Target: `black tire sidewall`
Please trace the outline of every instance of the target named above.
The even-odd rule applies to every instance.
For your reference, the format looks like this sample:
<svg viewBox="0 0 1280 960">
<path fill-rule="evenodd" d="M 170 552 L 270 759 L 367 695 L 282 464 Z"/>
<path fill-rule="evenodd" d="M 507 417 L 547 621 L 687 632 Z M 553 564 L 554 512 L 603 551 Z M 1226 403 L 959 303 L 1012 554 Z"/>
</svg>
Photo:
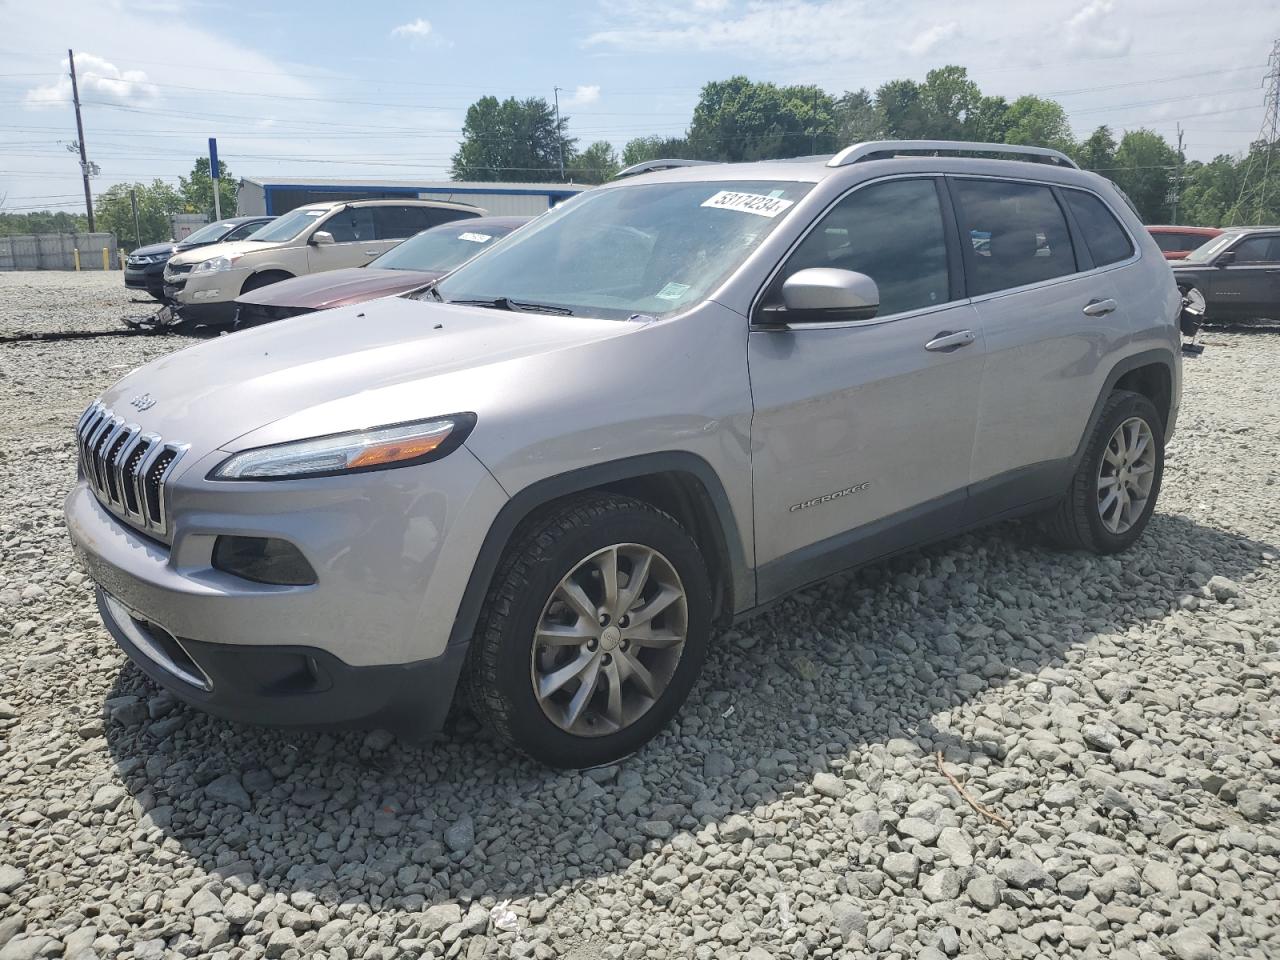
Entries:
<svg viewBox="0 0 1280 960">
<path fill-rule="evenodd" d="M 535 567 L 505 623 L 501 640 L 502 654 L 496 677 L 499 691 L 509 708 L 509 734 L 516 745 L 539 760 L 563 768 L 582 768 L 608 762 L 630 754 L 654 737 L 679 710 L 698 678 L 707 652 L 712 618 L 710 585 L 704 562 L 694 542 L 674 522 L 653 511 L 637 508 L 611 514 L 580 526 L 560 538 L 548 549 L 551 559 Z M 657 549 L 674 565 L 684 587 L 688 609 L 688 630 L 682 655 L 670 683 L 654 705 L 632 725 L 619 732 L 598 737 L 579 737 L 566 733 L 546 717 L 534 694 L 530 671 L 534 632 L 547 601 L 562 578 L 585 558 L 603 548 L 618 543 L 638 543 Z"/>
<path fill-rule="evenodd" d="M 1132 393 L 1125 393 L 1107 409 L 1099 423 L 1091 445 L 1081 465 L 1080 482 L 1087 485 L 1087 494 L 1084 498 L 1086 520 L 1096 549 L 1102 553 L 1113 553 L 1125 550 L 1141 536 L 1154 510 L 1162 484 L 1165 454 L 1163 425 L 1153 404 L 1143 395 Z M 1100 464 L 1110 439 L 1121 423 L 1133 417 L 1138 417 L 1145 421 L 1152 434 L 1156 458 L 1155 477 L 1142 514 L 1128 530 L 1120 534 L 1113 533 L 1106 528 L 1097 509 L 1097 479 Z"/>
</svg>

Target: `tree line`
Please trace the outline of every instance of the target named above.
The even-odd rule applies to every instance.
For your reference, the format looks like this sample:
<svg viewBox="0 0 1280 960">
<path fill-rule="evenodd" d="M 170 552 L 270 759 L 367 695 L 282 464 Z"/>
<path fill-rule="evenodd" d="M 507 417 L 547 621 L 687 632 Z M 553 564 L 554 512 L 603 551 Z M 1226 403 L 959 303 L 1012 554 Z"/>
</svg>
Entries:
<svg viewBox="0 0 1280 960">
<path fill-rule="evenodd" d="M 579 152 L 577 139 L 569 135 L 569 116 L 557 117 L 544 98 L 482 98 L 468 109 L 450 174 L 457 180 L 605 182 L 624 166 L 652 159 L 677 158 L 735 162 L 831 153 L 853 142 L 880 139 L 949 139 L 1042 146 L 1063 150 L 1081 166 L 1114 180 L 1132 200 L 1146 222 L 1219 226 L 1280 221 L 1280 158 L 1270 166 L 1264 161 L 1277 144 L 1255 143 L 1242 158 L 1224 154 L 1207 163 L 1188 160 L 1160 134 L 1147 129 L 1128 130 L 1118 139 L 1108 126 L 1100 126 L 1080 141 L 1075 139 L 1065 109 L 1054 100 L 1031 95 L 1009 98 L 984 94 L 962 66 L 950 65 L 931 70 L 922 81 L 902 79 L 836 96 L 814 85 L 778 85 L 737 76 L 704 84 L 684 136 L 643 136 L 627 141 L 619 156 L 610 142 L 598 140 Z"/>
<path fill-rule="evenodd" d="M 211 219 L 214 215 L 213 184 L 209 157 L 198 157 L 188 176 L 180 176 L 177 188 L 158 178 L 147 184 L 139 182 L 114 184 L 98 195 L 94 208 L 97 231 L 114 233 L 120 247 L 127 251 L 135 247 L 172 239 L 171 215 L 182 213 L 200 213 Z M 83 214 L 46 211 L 6 214 L 0 211 L 0 234 L 34 234 L 88 231 L 87 217 Z M 225 162 L 219 161 L 221 210 L 225 216 L 233 215 L 236 208 L 236 185 Z M 136 229 L 130 192 L 136 195 L 138 213 Z"/>
</svg>

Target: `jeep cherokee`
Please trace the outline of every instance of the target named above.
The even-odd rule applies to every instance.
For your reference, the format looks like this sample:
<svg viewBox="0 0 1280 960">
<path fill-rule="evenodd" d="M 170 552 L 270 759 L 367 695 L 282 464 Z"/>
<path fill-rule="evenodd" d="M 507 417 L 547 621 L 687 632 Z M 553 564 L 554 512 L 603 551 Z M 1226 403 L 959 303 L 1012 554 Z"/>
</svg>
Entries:
<svg viewBox="0 0 1280 960">
<path fill-rule="evenodd" d="M 420 736 L 440 726 L 461 678 L 477 713 L 501 736 L 545 763 L 580 768 L 631 753 L 664 727 L 691 691 L 716 629 L 825 576 L 1002 518 L 1037 514 L 1058 544 L 1112 554 L 1139 537 L 1155 506 L 1180 396 L 1179 295 L 1159 248 L 1113 186 L 1053 150 L 906 140 L 856 145 L 832 157 L 733 165 L 651 162 L 562 205 L 423 291 L 285 321 L 164 356 L 128 375 L 91 404 L 78 423 L 80 474 L 65 507 L 71 536 L 95 582 L 104 624 L 142 670 L 186 701 L 223 716 L 275 724 L 377 725 Z"/>
</svg>

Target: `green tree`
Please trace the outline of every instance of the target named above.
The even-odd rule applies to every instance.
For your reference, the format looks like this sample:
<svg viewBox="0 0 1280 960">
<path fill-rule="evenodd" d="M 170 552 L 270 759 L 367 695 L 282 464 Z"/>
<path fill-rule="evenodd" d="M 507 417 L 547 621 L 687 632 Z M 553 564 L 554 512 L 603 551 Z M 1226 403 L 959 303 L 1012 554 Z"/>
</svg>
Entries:
<svg viewBox="0 0 1280 960">
<path fill-rule="evenodd" d="M 135 225 L 130 197 L 130 190 L 136 191 L 141 245 L 161 242 L 172 238 L 170 215 L 184 211 L 185 204 L 182 195 L 171 186 L 157 178 L 149 186 L 142 183 L 114 185 L 99 195 L 95 209 L 97 230 L 113 232 L 121 249 L 130 250 L 139 245 L 135 240 Z"/>
<path fill-rule="evenodd" d="M 571 169 L 567 170 L 573 180 L 580 183 L 597 184 L 603 183 L 612 178 L 620 168 L 618 158 L 612 145 L 606 141 L 598 141 L 593 143 L 585 150 L 573 157 Z"/>
<path fill-rule="evenodd" d="M 786 86 L 753 82 L 742 75 L 703 85 L 687 136 L 694 157 L 729 162 L 777 158 L 832 151 L 836 148 L 834 124 L 834 100 L 816 86 Z"/>
<path fill-rule="evenodd" d="M 877 89 L 875 95 L 875 106 L 881 118 L 882 128 L 885 136 L 896 139 L 924 139 L 929 137 L 928 119 L 922 98 L 920 85 L 909 79 L 888 81 Z"/>
<path fill-rule="evenodd" d="M 967 125 L 972 139 L 983 142 L 1003 143 L 1010 142 L 1008 135 L 1010 105 L 1003 96 L 983 96 L 975 106 L 967 119 Z"/>
<path fill-rule="evenodd" d="M 878 139 L 881 135 L 882 119 L 872 96 L 865 88 L 855 91 L 847 91 L 834 103 L 834 123 L 837 148 L 861 142 Z"/>
<path fill-rule="evenodd" d="M 973 121 L 983 98 L 978 85 L 968 78 L 966 67 L 949 65 L 929 71 L 924 82 L 919 88 L 919 102 L 924 124 L 925 136 L 935 139 L 973 139 Z"/>
<path fill-rule="evenodd" d="M 202 213 L 212 221 L 215 215 L 213 196 L 213 182 L 210 174 L 211 166 L 209 157 L 197 157 L 189 177 L 179 177 L 179 190 L 186 208 L 186 212 Z M 236 209 L 237 197 L 237 187 L 225 162 L 219 160 L 219 196 L 221 213 L 224 217 L 233 215 Z"/>
<path fill-rule="evenodd" d="M 1109 126 L 1103 125 L 1095 129 L 1088 138 L 1078 144 L 1072 151 L 1073 159 L 1084 169 L 1100 172 L 1109 178 L 1114 168 L 1117 145 Z"/>
<path fill-rule="evenodd" d="M 0 235 L 15 235 L 88 232 L 87 217 L 83 214 L 75 214 L 65 211 L 44 210 L 21 213 L 5 213 L 0 210 Z"/>
<path fill-rule="evenodd" d="M 1223 178 L 1225 182 L 1219 186 L 1219 193 L 1224 196 L 1231 196 L 1231 200 L 1219 217 L 1215 225 L 1226 226 L 1271 224 L 1280 222 L 1280 141 L 1269 143 L 1260 140 L 1253 143 L 1248 154 L 1235 165 L 1233 179 Z"/>
<path fill-rule="evenodd" d="M 468 109 L 462 131 L 462 142 L 452 159 L 451 176 L 457 180 L 534 182 L 559 179 L 560 157 L 562 149 L 566 169 L 571 166 L 576 140 L 565 135 L 569 118 L 563 116 L 557 126 L 554 109 L 542 98 L 499 100 L 491 95 L 474 102 Z"/>
<path fill-rule="evenodd" d="M 621 161 L 623 166 L 629 166 L 649 160 L 692 157 L 691 149 L 686 137 L 676 137 L 648 136 L 635 138 L 627 142 L 624 147 Z"/>
<path fill-rule="evenodd" d="M 1005 114 L 1004 143 L 1046 147 L 1067 151 L 1075 147 L 1072 133 L 1065 111 L 1057 102 L 1026 94 L 1011 102 Z"/>
<path fill-rule="evenodd" d="M 1116 149 L 1114 169 L 1109 175 L 1131 199 L 1146 223 L 1164 223 L 1171 219 L 1168 198 L 1171 182 L 1170 178 L 1180 165 L 1180 156 L 1158 133 L 1144 129 L 1126 132 Z"/>
</svg>

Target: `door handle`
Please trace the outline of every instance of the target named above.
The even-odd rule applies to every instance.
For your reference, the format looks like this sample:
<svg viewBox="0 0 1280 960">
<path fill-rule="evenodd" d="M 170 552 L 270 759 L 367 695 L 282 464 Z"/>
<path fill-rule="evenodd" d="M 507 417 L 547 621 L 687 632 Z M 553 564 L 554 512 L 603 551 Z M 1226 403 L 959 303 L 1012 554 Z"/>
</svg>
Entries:
<svg viewBox="0 0 1280 960">
<path fill-rule="evenodd" d="M 362 253 L 367 256 L 377 256 L 380 252 L 377 250 L 366 250 Z"/>
<path fill-rule="evenodd" d="M 1118 306 L 1115 299 L 1096 299 L 1092 300 L 1084 307 L 1082 312 L 1087 316 L 1094 317 L 1101 317 L 1109 314 L 1115 311 Z"/>
<path fill-rule="evenodd" d="M 976 338 L 975 334 L 969 330 L 964 330 L 953 332 L 943 330 L 924 345 L 926 350 L 937 352 L 950 352 L 975 342 Z"/>
</svg>

